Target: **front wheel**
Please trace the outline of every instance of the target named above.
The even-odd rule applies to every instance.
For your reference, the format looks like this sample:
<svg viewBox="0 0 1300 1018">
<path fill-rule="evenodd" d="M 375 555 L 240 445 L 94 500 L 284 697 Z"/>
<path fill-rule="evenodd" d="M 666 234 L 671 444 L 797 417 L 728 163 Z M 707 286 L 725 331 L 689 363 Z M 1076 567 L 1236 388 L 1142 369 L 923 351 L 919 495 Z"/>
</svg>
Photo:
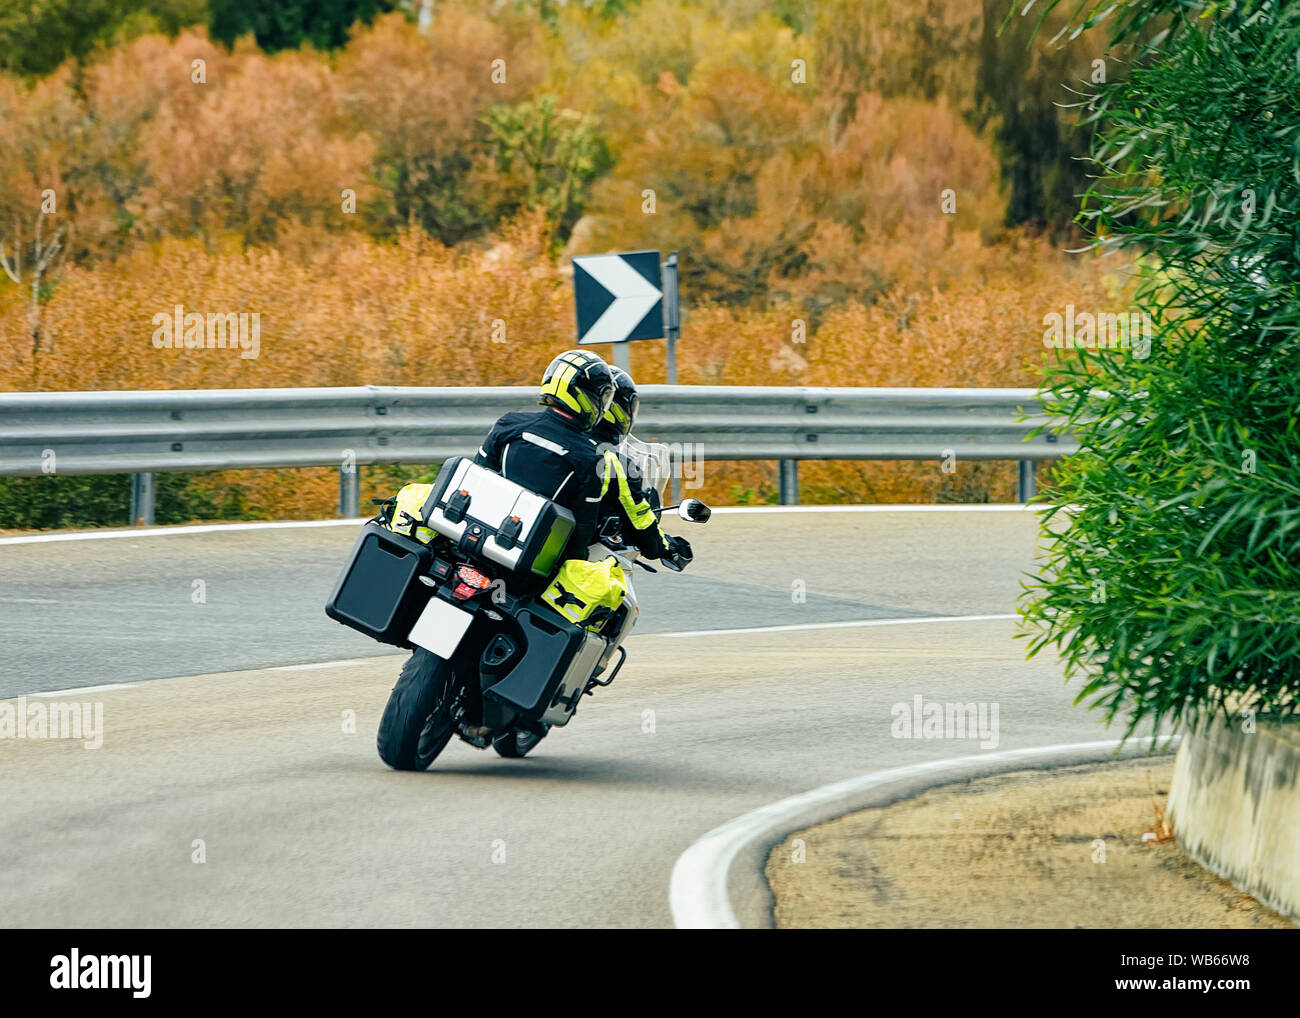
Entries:
<svg viewBox="0 0 1300 1018">
<path fill-rule="evenodd" d="M 425 770 L 447 745 L 454 733 L 450 713 L 450 695 L 453 672 L 449 662 L 422 648 L 417 648 L 404 665 L 387 703 L 377 732 L 377 747 L 380 758 L 395 770 Z"/>
<path fill-rule="evenodd" d="M 517 729 L 512 729 L 507 733 L 498 737 L 493 740 L 493 747 L 500 756 L 507 758 L 522 758 L 545 737 L 545 733 L 539 735 Z"/>
</svg>

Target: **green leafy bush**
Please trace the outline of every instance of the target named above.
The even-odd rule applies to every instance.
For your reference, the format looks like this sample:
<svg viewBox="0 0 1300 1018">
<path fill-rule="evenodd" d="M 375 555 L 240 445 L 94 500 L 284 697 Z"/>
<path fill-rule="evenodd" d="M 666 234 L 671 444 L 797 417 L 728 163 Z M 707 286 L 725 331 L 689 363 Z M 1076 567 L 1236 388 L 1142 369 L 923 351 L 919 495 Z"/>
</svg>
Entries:
<svg viewBox="0 0 1300 1018">
<path fill-rule="evenodd" d="M 1154 326 L 1148 357 L 1141 348 L 1064 350 L 1050 370 L 1044 394 L 1056 421 L 1079 435 L 1082 451 L 1059 468 L 1043 520 L 1048 553 L 1021 600 L 1033 654 L 1050 644 L 1061 652 L 1069 674 L 1086 677 L 1078 698 L 1104 710 L 1107 721 L 1126 715 L 1128 734 L 1145 720 L 1195 724 L 1204 716 L 1249 708 L 1282 716 L 1295 713 L 1300 684 L 1300 143 L 1300 6 L 1277 0 L 1241 0 L 1226 4 L 1154 0 L 1123 6 L 1112 43 L 1145 35 L 1130 77 L 1090 96 L 1087 116 L 1098 128 L 1093 158 L 1099 171 L 1080 213 L 1102 247 L 1135 255 L 1140 274 L 1136 303 Z"/>
<path fill-rule="evenodd" d="M 131 474 L 105 474 L 72 476 L 58 475 L 0 478 L 0 529 L 43 529 L 129 525 Z M 180 474 L 156 474 L 155 479 L 155 523 L 160 524 L 184 523 L 197 519 L 242 519 L 243 506 L 238 498 L 226 499 L 219 506 L 209 492 L 191 482 L 196 475 Z"/>
<path fill-rule="evenodd" d="M 337 472 L 331 469 L 304 468 L 269 471 L 254 470 L 155 474 L 155 525 L 215 521 L 331 518 L 337 510 Z M 51 475 L 0 478 L 0 529 L 31 530 L 66 528 L 115 527 L 130 525 L 131 474 Z M 372 514 L 371 498 L 392 496 L 406 483 L 428 483 L 434 481 L 441 464 L 378 464 L 360 466 L 361 515 Z"/>
</svg>

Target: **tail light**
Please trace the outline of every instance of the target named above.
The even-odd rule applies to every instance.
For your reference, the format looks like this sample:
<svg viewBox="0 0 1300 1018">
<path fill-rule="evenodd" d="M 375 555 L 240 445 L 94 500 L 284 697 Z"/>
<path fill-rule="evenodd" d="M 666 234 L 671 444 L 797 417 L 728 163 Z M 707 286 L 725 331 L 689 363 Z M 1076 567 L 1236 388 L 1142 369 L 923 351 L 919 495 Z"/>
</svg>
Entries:
<svg viewBox="0 0 1300 1018">
<path fill-rule="evenodd" d="M 452 592 L 454 597 L 459 600 L 465 600 L 488 588 L 492 582 L 489 577 L 468 565 L 460 565 L 456 571 L 456 584 Z"/>
</svg>

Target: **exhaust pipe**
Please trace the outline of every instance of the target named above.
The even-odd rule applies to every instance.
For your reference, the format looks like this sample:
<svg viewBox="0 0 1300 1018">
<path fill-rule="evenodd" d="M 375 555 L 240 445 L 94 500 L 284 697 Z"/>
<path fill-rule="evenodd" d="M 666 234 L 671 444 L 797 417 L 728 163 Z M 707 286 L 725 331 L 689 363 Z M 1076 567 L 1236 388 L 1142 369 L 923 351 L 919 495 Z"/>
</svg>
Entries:
<svg viewBox="0 0 1300 1018">
<path fill-rule="evenodd" d="M 496 730 L 486 725 L 472 726 L 463 724 L 458 727 L 458 731 L 463 740 L 480 749 L 486 749 L 491 742 L 491 738 Z"/>
</svg>

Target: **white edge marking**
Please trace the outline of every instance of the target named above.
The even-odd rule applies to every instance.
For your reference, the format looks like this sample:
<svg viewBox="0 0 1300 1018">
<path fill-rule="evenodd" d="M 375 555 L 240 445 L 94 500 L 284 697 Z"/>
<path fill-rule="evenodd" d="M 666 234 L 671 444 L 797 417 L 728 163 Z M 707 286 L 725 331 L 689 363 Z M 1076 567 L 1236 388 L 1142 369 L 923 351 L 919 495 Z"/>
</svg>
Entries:
<svg viewBox="0 0 1300 1018">
<path fill-rule="evenodd" d="M 207 673 L 202 674 L 223 675 L 246 671 L 283 671 L 290 672 L 315 670 L 346 666 L 364 665 L 401 655 L 395 653 L 377 655 L 371 658 L 359 659 L 346 659 L 281 666 L 269 666 L 257 669 L 236 669 L 231 672 Z M 28 699 L 64 696 L 70 697 L 85 694 L 138 688 L 141 683 L 112 683 L 46 692 L 27 692 L 0 698 L 0 702 L 24 697 Z M 175 678 L 184 678 L 193 676 L 175 676 Z M 167 681 L 165 679 L 147 681 Z"/>
<path fill-rule="evenodd" d="M 207 524 L 154 528 L 135 528 L 14 536 L 0 538 L 0 545 L 10 545 L 67 541 L 142 538 L 234 531 L 311 528 L 342 526 L 359 526 L 372 517 L 363 518 L 309 521 L 253 522 L 222 524 Z"/>
<path fill-rule="evenodd" d="M 92 686 L 52 691 L 21 694 L 29 699 L 36 698 L 50 698 L 64 696 L 78 696 L 86 694 L 136 688 L 136 683 L 111 683 Z M 15 699 L 15 696 L 8 699 Z"/>
<path fill-rule="evenodd" d="M 1016 619 L 1017 614 L 981 616 L 924 616 L 911 618 L 850 621 L 704 631 L 684 631 L 668 633 L 632 633 L 627 639 L 647 639 L 659 637 L 683 637 L 771 632 L 807 629 L 842 628 L 923 623 L 959 622 Z M 317 670 L 337 667 L 365 665 L 399 655 L 395 652 L 362 659 L 345 659 L 268 667 L 258 670 L 291 672 Z M 110 684 L 51 692 L 17 694 L 29 697 L 47 697 L 134 688 L 139 684 Z"/>
<path fill-rule="evenodd" d="M 934 623 L 996 621 L 1019 619 L 1017 614 L 994 614 L 988 615 L 954 616 L 921 616 L 911 617 L 777 625 L 771 626 L 657 633 L 633 634 L 638 635 L 677 638 L 814 630 Z"/>
<path fill-rule="evenodd" d="M 0 537 L 0 546 L 9 545 L 85 540 L 121 539 L 200 534 L 231 531 L 312 528 L 361 525 L 372 517 L 307 521 L 283 521 L 185 525 L 148 528 L 127 528 Z M 1016 504 L 893 505 L 763 506 L 737 506 L 714 508 L 712 514 L 847 513 L 944 512 L 1012 512 L 1041 511 L 1047 507 L 1039 504 L 1029 505 Z"/>
<path fill-rule="evenodd" d="M 1120 739 L 1027 748 L 930 761 L 871 773 L 832 783 L 751 811 L 711 830 L 696 841 L 677 859 L 670 878 L 669 903 L 676 928 L 740 929 L 727 893 L 727 881 L 732 862 L 746 846 L 795 822 L 801 813 L 850 795 L 857 796 L 900 780 L 931 775 L 940 783 L 962 781 L 962 771 L 981 768 L 991 763 L 1016 764 L 1064 753 L 1102 751 L 1119 747 Z M 1150 746 L 1153 736 L 1130 740 L 1129 745 Z M 1157 737 L 1161 747 L 1178 737 L 1166 735 Z"/>
<path fill-rule="evenodd" d="M 345 659 L 329 661 L 281 666 L 273 666 L 267 669 L 273 671 L 305 671 L 365 664 L 375 659 Z M 378 655 L 384 657 L 389 655 Z"/>
</svg>

